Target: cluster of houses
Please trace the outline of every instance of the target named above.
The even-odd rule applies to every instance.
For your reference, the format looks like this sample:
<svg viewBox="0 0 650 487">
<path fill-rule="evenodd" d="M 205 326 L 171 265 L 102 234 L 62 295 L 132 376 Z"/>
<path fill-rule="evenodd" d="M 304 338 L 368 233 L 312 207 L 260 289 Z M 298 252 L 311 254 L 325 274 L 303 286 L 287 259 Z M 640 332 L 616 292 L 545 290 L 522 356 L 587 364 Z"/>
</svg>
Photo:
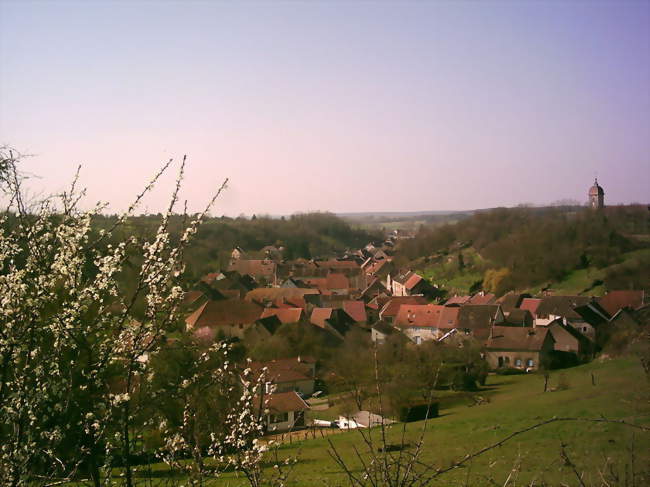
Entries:
<svg viewBox="0 0 650 487">
<path fill-rule="evenodd" d="M 334 342 L 345 340 L 347 334 L 356 329 L 366 331 L 374 342 L 382 343 L 394 334 L 401 334 L 416 344 L 431 340 L 456 346 L 472 339 L 483 348 L 487 362 L 492 369 L 512 368 L 530 371 L 549 366 L 558 360 L 568 363 L 589 360 L 614 329 L 648 321 L 650 310 L 643 291 L 613 291 L 601 297 L 546 295 L 535 297 L 526 294 L 510 293 L 498 298 L 492 294 L 482 292 L 469 296 L 454 296 L 444 300 L 441 291 L 413 271 L 396 269 L 392 257 L 397 234 L 392 234 L 387 241 L 325 260 L 284 260 L 282 247 L 268 246 L 256 252 L 234 249 L 227 269 L 204 276 L 200 283 L 185 296 L 187 330 L 209 342 L 218 338 L 263 339 L 272 335 L 283 325 L 292 323 L 311 328 Z M 297 358 L 254 364 L 258 369 L 267 368 L 269 389 L 267 422 L 271 431 L 280 431 L 304 424 L 304 413 L 309 407 L 304 399 L 315 391 L 315 359 Z"/>
</svg>

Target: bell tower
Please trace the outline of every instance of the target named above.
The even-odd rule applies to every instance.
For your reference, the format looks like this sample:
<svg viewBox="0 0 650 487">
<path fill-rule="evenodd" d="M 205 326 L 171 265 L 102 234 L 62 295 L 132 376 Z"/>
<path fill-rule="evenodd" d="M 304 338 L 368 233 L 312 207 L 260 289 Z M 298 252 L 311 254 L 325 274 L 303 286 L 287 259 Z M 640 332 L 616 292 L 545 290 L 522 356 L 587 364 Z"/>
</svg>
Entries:
<svg viewBox="0 0 650 487">
<path fill-rule="evenodd" d="M 602 187 L 598 183 L 596 178 L 594 184 L 589 190 L 588 194 L 589 200 L 589 204 L 590 208 L 595 209 L 600 209 L 604 208 L 604 191 Z"/>
</svg>

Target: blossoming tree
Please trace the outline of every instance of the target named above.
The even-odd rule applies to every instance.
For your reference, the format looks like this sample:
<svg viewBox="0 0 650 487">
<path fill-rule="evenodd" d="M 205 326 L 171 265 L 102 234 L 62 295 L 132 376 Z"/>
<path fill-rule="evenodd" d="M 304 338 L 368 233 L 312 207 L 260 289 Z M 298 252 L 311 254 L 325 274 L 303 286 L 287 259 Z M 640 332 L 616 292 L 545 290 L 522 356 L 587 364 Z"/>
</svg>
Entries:
<svg viewBox="0 0 650 487">
<path fill-rule="evenodd" d="M 156 431 L 163 439 L 157 455 L 171 465 L 178 465 L 179 454 L 194 457 L 192 483 L 202 483 L 203 455 L 211 454 L 219 461 L 231 464 L 240 452 L 246 451 L 248 462 L 259 462 L 261 449 L 253 437 L 262 433 L 262 410 L 254 405 L 255 384 L 239 378 L 243 370 L 228 364 L 229 346 L 220 344 L 197 354 L 194 372 L 181 383 L 180 421 L 173 422 L 160 406 L 163 388 L 152 365 L 168 346 L 167 333 L 177 328 L 182 297 L 183 254 L 210 207 L 225 187 L 226 181 L 201 213 L 190 217 L 183 212 L 184 227 L 174 242 L 168 226 L 177 205 L 185 162 L 183 158 L 169 205 L 152 239 L 118 238 L 118 232 L 164 172 L 171 168 L 172 160 L 165 164 L 112 228 L 96 230 L 92 219 L 105 208 L 100 204 L 86 212 L 78 205 L 85 192 L 77 188 L 77 176 L 68 191 L 36 202 L 27 202 L 18 165 L 20 158 L 7 148 L 0 150 L 0 186 L 7 205 L 0 217 L 0 484 L 9 486 L 62 484 L 70 480 L 85 481 L 97 486 L 110 483 L 117 468 L 126 486 L 134 486 L 134 445 L 142 441 L 142 431 Z M 223 410 L 220 426 L 229 425 L 228 433 L 207 430 L 207 440 L 199 440 L 198 425 L 205 426 L 208 413 L 196 400 L 206 387 L 220 391 L 223 401 L 239 404 L 237 414 Z M 136 282 L 120 288 L 120 278 L 128 267 Z"/>
</svg>

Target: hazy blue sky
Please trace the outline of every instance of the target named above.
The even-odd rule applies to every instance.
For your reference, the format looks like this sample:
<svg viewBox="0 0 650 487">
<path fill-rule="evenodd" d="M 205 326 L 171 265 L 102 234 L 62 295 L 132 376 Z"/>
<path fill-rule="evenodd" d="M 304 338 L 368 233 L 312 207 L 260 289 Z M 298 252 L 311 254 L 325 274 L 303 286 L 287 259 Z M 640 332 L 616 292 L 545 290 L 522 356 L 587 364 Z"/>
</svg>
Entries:
<svg viewBox="0 0 650 487">
<path fill-rule="evenodd" d="M 42 178 L 34 183 L 45 192 L 63 188 L 80 162 L 91 200 L 108 200 L 114 210 L 123 209 L 167 157 L 190 157 L 184 195 L 193 209 L 202 206 L 226 175 L 232 179 L 214 214 L 286 213 L 311 210 L 351 211 L 471 209 L 523 203 L 543 204 L 566 198 L 583 201 L 596 172 L 609 202 L 650 202 L 650 1 L 419 2 L 125 2 L 10 2 L 0 0 L 0 142 L 34 155 L 24 167 Z M 150 211 L 162 208 L 170 181 L 145 203 Z"/>
</svg>

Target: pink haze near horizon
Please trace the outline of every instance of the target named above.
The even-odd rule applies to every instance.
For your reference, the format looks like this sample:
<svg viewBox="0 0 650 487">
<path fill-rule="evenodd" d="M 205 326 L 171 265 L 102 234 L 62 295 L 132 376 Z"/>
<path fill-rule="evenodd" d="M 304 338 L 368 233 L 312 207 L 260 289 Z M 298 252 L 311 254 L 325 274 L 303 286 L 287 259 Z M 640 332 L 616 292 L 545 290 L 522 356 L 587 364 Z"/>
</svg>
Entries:
<svg viewBox="0 0 650 487">
<path fill-rule="evenodd" d="M 64 189 L 81 163 L 81 178 L 88 191 L 88 205 L 99 199 L 109 202 L 111 211 L 122 211 L 167 158 L 189 157 L 183 195 L 192 211 L 201 208 L 227 176 L 231 182 L 212 214 L 281 214 L 317 210 L 333 212 L 459 210 L 531 203 L 539 206 L 567 198 L 583 202 L 596 175 L 610 203 L 650 202 L 650 3 L 645 1 L 579 2 L 230 2 L 0 2 L 0 142 L 32 155 L 24 160 L 23 169 L 39 177 L 31 180 L 35 192 L 49 193 Z M 164 208 L 175 177 L 170 173 L 141 209 L 156 213 Z"/>
</svg>

